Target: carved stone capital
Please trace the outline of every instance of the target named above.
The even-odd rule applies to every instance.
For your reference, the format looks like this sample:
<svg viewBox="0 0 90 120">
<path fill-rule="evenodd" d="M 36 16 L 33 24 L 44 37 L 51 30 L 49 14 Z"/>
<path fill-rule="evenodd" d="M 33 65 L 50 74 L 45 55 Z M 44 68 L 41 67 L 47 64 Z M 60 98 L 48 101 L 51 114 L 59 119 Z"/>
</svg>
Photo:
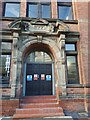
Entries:
<svg viewBox="0 0 90 120">
<path fill-rule="evenodd" d="M 67 63 L 66 62 L 65 59 L 62 59 L 62 63 L 63 65 Z"/>
<path fill-rule="evenodd" d="M 13 32 L 13 38 L 18 38 L 19 36 L 18 32 Z"/>
<path fill-rule="evenodd" d="M 13 58 L 13 63 L 16 64 L 17 63 L 17 59 L 15 58 Z"/>
<path fill-rule="evenodd" d="M 38 42 L 42 42 L 42 36 L 39 36 L 38 34 L 37 38 Z"/>
</svg>

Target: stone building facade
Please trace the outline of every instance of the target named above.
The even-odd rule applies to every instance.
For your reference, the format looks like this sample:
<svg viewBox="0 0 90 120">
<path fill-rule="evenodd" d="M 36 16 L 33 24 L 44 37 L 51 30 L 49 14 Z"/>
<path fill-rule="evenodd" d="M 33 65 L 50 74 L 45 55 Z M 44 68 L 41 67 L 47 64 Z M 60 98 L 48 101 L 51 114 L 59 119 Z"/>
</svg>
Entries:
<svg viewBox="0 0 90 120">
<path fill-rule="evenodd" d="M 31 0 L 4 0 L 0 2 L 0 27 L 1 37 L 0 46 L 1 50 L 0 55 L 1 55 L 0 76 L 0 90 L 2 94 L 0 102 L 1 102 L 1 110 L 0 115 L 11 116 L 15 115 L 16 108 L 20 108 L 20 100 L 25 98 L 27 96 L 56 96 L 59 105 L 63 110 L 80 112 L 85 111 L 89 113 L 90 107 L 90 98 L 89 100 L 90 92 L 90 84 L 88 76 L 89 71 L 88 66 L 88 48 L 89 40 L 88 35 L 89 17 L 88 13 L 89 9 L 89 4 L 88 0 L 84 1 L 74 0 L 49 0 L 45 1 L 41 0 L 35 0 L 34 2 Z"/>
</svg>

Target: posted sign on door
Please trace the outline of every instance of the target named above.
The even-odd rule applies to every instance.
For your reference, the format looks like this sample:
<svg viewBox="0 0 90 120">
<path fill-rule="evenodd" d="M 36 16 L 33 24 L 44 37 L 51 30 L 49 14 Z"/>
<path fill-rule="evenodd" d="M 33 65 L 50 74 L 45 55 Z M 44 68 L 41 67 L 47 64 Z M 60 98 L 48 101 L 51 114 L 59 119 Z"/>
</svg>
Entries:
<svg viewBox="0 0 90 120">
<path fill-rule="evenodd" d="M 45 80 L 45 74 L 41 74 L 41 80 Z"/>
<path fill-rule="evenodd" d="M 38 74 L 34 74 L 34 80 L 38 80 L 39 75 Z"/>
</svg>

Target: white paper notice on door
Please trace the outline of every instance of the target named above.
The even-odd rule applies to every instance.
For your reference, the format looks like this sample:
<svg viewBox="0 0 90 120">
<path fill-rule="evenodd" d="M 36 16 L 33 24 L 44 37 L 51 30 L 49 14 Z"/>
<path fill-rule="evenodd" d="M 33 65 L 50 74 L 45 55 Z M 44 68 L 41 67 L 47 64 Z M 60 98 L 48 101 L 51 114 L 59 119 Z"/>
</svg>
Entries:
<svg viewBox="0 0 90 120">
<path fill-rule="evenodd" d="M 45 80 L 45 74 L 41 74 L 41 80 Z"/>
<path fill-rule="evenodd" d="M 38 80 L 39 75 L 38 74 L 34 74 L 34 80 Z"/>
</svg>

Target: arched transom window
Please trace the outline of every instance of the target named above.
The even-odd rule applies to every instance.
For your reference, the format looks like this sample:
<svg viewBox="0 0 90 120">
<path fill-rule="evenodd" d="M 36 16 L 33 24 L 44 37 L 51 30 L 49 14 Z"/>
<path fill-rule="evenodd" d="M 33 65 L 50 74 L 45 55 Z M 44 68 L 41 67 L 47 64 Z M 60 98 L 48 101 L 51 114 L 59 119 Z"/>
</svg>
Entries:
<svg viewBox="0 0 90 120">
<path fill-rule="evenodd" d="M 27 63 L 32 62 L 52 62 L 52 60 L 50 56 L 50 54 L 49 56 L 46 52 L 40 51 L 34 51 L 36 52 L 32 52 L 28 55 L 27 59 Z"/>
</svg>

